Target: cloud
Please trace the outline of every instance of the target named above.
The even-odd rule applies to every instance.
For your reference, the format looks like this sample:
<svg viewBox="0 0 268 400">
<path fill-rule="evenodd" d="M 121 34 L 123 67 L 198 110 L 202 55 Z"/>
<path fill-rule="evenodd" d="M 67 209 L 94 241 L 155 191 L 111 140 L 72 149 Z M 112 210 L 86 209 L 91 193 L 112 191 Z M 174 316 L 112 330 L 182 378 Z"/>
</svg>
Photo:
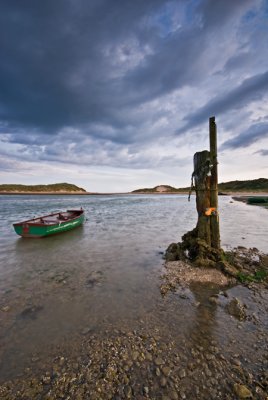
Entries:
<svg viewBox="0 0 268 400">
<path fill-rule="evenodd" d="M 225 71 L 236 71 L 237 69 L 241 69 L 241 66 L 243 69 L 243 66 L 251 62 L 252 58 L 252 54 L 248 52 L 242 51 L 239 53 L 234 55 L 228 59 L 223 69 Z"/>
<path fill-rule="evenodd" d="M 196 111 L 188 115 L 184 119 L 189 122 L 177 131 L 179 133 L 189 130 L 208 120 L 209 116 L 217 115 L 217 116 L 229 111 L 229 110 L 240 109 L 251 102 L 257 100 L 261 100 L 266 95 L 268 87 L 268 71 L 265 72 L 246 79 L 235 88 L 230 90 L 223 95 L 216 96 Z"/>
<path fill-rule="evenodd" d="M 268 156 L 268 149 L 262 149 L 258 151 L 257 150 L 256 154 L 259 154 L 263 156 Z"/>
<path fill-rule="evenodd" d="M 247 130 L 241 133 L 233 138 L 228 140 L 221 145 L 220 150 L 221 151 L 227 149 L 243 148 L 249 146 L 254 143 L 267 137 L 268 137 L 268 123 L 266 122 L 262 122 L 264 123 L 259 123 L 251 125 Z"/>
</svg>

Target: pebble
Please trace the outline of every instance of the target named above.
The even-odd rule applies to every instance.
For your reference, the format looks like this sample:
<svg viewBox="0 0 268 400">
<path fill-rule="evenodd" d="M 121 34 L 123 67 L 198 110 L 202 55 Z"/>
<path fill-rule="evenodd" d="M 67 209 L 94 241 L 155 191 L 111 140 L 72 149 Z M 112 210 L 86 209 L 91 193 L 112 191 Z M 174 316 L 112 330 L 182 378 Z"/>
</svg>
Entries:
<svg viewBox="0 0 268 400">
<path fill-rule="evenodd" d="M 86 335 L 90 333 L 90 331 L 91 333 L 93 329 L 89 327 L 85 328 L 81 331 L 81 333 L 82 335 Z"/>
<path fill-rule="evenodd" d="M 215 360 L 215 356 L 213 354 L 209 354 L 209 353 L 205 355 L 205 358 L 209 361 L 213 360 L 214 358 Z"/>
<path fill-rule="evenodd" d="M 157 357 L 155 360 L 155 365 L 159 366 L 164 364 L 164 360 L 160 357 Z"/>
<path fill-rule="evenodd" d="M 59 361 L 59 365 L 62 366 L 63 366 L 65 362 L 65 358 L 64 357 L 60 357 Z"/>
<path fill-rule="evenodd" d="M 241 321 L 245 319 L 246 317 L 245 306 L 241 303 L 239 299 L 235 297 L 227 304 L 227 309 L 230 315 L 236 318 Z"/>
<path fill-rule="evenodd" d="M 138 351 L 133 351 L 132 356 L 132 358 L 135 362 L 139 357 L 140 355 Z"/>
<path fill-rule="evenodd" d="M 42 379 L 42 383 L 47 385 L 48 384 L 52 381 L 51 380 L 50 376 L 43 376 Z"/>
<path fill-rule="evenodd" d="M 169 376 L 171 371 L 171 369 L 169 367 L 165 366 L 163 367 L 162 368 L 162 372 L 165 376 Z"/>
<path fill-rule="evenodd" d="M 233 362 L 233 364 L 237 366 L 241 366 L 241 362 L 237 359 L 234 359 Z"/>
<path fill-rule="evenodd" d="M 145 355 L 146 360 L 150 361 L 154 360 L 153 359 L 152 353 L 151 355 L 148 351 Z"/>
<path fill-rule="evenodd" d="M 147 395 L 149 394 L 149 390 L 148 386 L 144 386 L 143 389 L 144 394 Z"/>
<path fill-rule="evenodd" d="M 217 297 L 213 296 L 209 297 L 209 302 L 212 304 L 216 304 L 216 306 L 219 302 L 219 299 Z"/>
<path fill-rule="evenodd" d="M 125 393 L 126 398 L 130 399 L 132 396 L 132 390 L 130 386 L 125 386 L 124 391 L 124 395 Z"/>
<path fill-rule="evenodd" d="M 236 394 L 239 398 L 240 399 L 246 399 L 251 398 L 253 397 L 251 391 L 244 385 L 239 384 L 235 383 L 234 386 L 234 390 Z"/>
<path fill-rule="evenodd" d="M 170 391 L 169 394 L 169 398 L 172 400 L 178 400 L 179 398 L 178 393 L 175 391 Z"/>
<path fill-rule="evenodd" d="M 161 387 L 165 387 L 167 384 L 167 379 L 165 377 L 161 377 L 160 381 L 160 385 Z"/>
<path fill-rule="evenodd" d="M 186 371 L 183 369 L 182 368 L 179 372 L 179 376 L 181 379 L 186 377 Z"/>
<path fill-rule="evenodd" d="M 10 308 L 9 306 L 5 306 L 1 308 L 1 311 L 6 312 L 7 312 L 11 309 Z"/>
</svg>

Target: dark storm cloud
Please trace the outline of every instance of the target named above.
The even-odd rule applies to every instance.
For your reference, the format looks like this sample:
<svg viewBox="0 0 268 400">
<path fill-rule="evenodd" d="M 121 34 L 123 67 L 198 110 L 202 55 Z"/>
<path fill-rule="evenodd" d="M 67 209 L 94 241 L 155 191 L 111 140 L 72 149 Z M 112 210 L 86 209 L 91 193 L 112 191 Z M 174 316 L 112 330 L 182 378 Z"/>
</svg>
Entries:
<svg viewBox="0 0 268 400">
<path fill-rule="evenodd" d="M 113 1 L 104 0 L 100 1 L 64 0 L 39 2 L 32 0 L 11 2 L 6 0 L 1 2 L 0 27 L 0 47 L 2 52 L 0 70 L 0 117 L 13 129 L 36 129 L 36 136 L 43 132 L 54 133 L 64 127 L 72 126 L 87 131 L 88 124 L 99 123 L 118 129 L 118 134 L 111 140 L 125 141 L 119 131 L 130 123 L 128 115 L 131 108 L 188 84 L 192 84 L 202 77 L 206 68 L 203 64 L 204 50 L 207 32 L 212 29 L 220 18 L 222 26 L 247 7 L 250 1 L 201 1 L 195 12 L 201 23 L 192 22 L 191 30 L 177 30 L 174 34 L 168 31 L 168 24 L 160 26 L 155 16 L 168 4 L 173 4 L 174 9 L 181 2 L 159 0 Z M 144 53 L 147 45 L 149 52 L 135 65 L 125 70 L 121 58 L 139 57 L 139 52 Z M 136 42 L 134 51 L 126 42 L 132 39 Z M 89 133 L 94 134 L 94 130 L 89 129 Z M 118 46 L 121 52 L 118 56 Z M 118 57 L 118 64 L 114 64 Z"/>
<path fill-rule="evenodd" d="M 268 86 L 268 71 L 263 73 L 262 73 L 246 79 L 239 85 L 235 88 L 222 95 L 215 97 L 197 111 L 192 113 L 184 118 L 188 123 L 178 130 L 178 133 L 189 130 L 208 120 L 209 117 L 213 115 L 219 115 L 229 110 L 240 109 L 250 102 L 262 99 L 267 92 Z"/>
<path fill-rule="evenodd" d="M 109 124 L 119 123 L 120 119 L 114 113 L 118 104 L 126 104 L 127 96 L 118 98 L 115 94 L 123 94 L 119 79 L 113 77 L 111 63 L 115 54 L 105 55 L 106 46 L 113 48 L 123 39 L 135 34 L 145 44 L 150 42 L 148 29 L 141 31 L 139 25 L 143 16 L 165 2 L 156 0 L 152 1 L 124 1 L 120 2 L 102 1 L 89 1 L 47 1 L 43 2 L 27 1 L 25 3 L 5 1 L 1 3 L 0 28 L 0 46 L 2 50 L 0 73 L 1 97 L 0 110 L 2 119 L 9 122 L 12 126 L 37 127 L 52 132 L 64 126 L 74 125 L 97 121 Z"/>
<path fill-rule="evenodd" d="M 251 125 L 248 129 L 240 134 L 229 140 L 228 140 L 222 144 L 220 150 L 230 149 L 235 148 L 241 148 L 249 146 L 254 143 L 258 141 L 267 137 L 268 137 L 268 123 L 266 122 L 262 122 L 264 123 L 259 123 Z"/>
<path fill-rule="evenodd" d="M 132 95 L 133 102 L 140 102 L 147 101 L 177 89 L 188 85 L 193 86 L 207 75 L 207 67 L 205 49 L 209 44 L 211 34 L 215 34 L 214 29 L 219 30 L 229 24 L 240 14 L 247 8 L 251 1 L 235 2 L 231 0 L 224 1 L 204 0 L 199 3 L 199 5 L 195 11 L 196 19 L 195 23 L 184 30 L 178 30 L 173 34 L 158 42 L 156 51 L 152 54 L 148 55 L 145 62 L 136 69 L 127 74 L 125 78 L 126 81 L 125 86 Z"/>
</svg>

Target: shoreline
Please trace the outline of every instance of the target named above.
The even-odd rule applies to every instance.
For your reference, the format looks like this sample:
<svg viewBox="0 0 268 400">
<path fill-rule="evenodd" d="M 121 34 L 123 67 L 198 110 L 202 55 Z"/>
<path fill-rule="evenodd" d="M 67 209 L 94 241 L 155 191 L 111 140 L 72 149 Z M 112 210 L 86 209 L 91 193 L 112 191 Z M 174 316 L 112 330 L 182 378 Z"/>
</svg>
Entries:
<svg viewBox="0 0 268 400">
<path fill-rule="evenodd" d="M 130 192 L 114 192 L 110 193 L 92 192 L 0 192 L 0 195 L 67 195 L 96 196 L 101 196 L 106 195 L 104 196 L 121 195 L 187 195 L 190 193 L 187 191 L 180 192 L 151 192 L 153 193 L 145 192 L 136 193 Z M 268 192 L 256 192 L 258 191 L 252 192 L 247 191 L 243 192 L 225 192 L 219 193 L 219 196 L 229 196 L 233 197 L 233 196 L 241 198 L 243 197 L 247 198 L 253 196 L 268 196 Z M 191 195 L 195 195 L 194 191 Z"/>
<path fill-rule="evenodd" d="M 85 192 L 0 192 L 0 195 L 91 195 L 95 193 Z"/>
<path fill-rule="evenodd" d="M 54 192 L 0 192 L 0 195 L 81 195 L 83 196 L 90 195 L 88 196 L 95 195 L 144 195 L 152 194 L 153 195 L 172 195 L 179 194 L 188 195 L 189 193 L 185 191 L 186 192 L 160 192 L 148 193 L 144 192 L 140 193 L 126 192 L 111 192 L 113 193 L 105 192 Z"/>
</svg>

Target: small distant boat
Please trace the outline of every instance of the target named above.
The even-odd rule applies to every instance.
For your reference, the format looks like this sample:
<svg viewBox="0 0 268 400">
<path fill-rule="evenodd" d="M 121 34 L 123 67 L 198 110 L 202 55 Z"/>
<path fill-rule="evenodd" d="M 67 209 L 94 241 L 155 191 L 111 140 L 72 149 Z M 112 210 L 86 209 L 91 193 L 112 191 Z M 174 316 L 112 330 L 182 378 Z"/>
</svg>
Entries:
<svg viewBox="0 0 268 400">
<path fill-rule="evenodd" d="M 268 197 L 266 196 L 262 197 L 264 196 L 259 196 L 257 197 L 250 197 L 247 199 L 247 203 L 251 205 L 261 205 L 268 206 Z"/>
<path fill-rule="evenodd" d="M 13 224 L 14 229 L 17 234 L 23 237 L 32 238 L 36 238 L 45 237 L 50 235 L 67 231 L 75 228 L 83 224 L 85 218 L 84 211 L 82 208 L 79 210 L 68 210 L 65 212 L 59 212 L 44 216 L 35 218 L 25 221 L 18 223 Z"/>
</svg>

